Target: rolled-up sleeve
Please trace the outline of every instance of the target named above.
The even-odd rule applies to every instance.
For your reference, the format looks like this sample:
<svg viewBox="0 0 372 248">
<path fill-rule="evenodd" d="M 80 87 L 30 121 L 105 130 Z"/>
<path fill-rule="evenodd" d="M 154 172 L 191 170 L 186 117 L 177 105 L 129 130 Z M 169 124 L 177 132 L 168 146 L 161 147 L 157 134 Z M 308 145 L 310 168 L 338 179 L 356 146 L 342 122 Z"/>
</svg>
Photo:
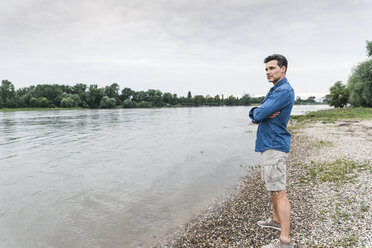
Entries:
<svg viewBox="0 0 372 248">
<path fill-rule="evenodd" d="M 251 118 L 253 123 L 258 123 L 263 120 L 274 114 L 276 112 L 280 110 L 287 105 L 290 104 L 291 98 L 289 92 L 286 90 L 278 90 L 280 91 L 275 91 L 271 94 L 268 97 L 265 101 L 261 106 L 252 108 L 249 113 L 249 117 Z"/>
<path fill-rule="evenodd" d="M 250 110 L 249 114 L 250 119 L 251 118 L 253 123 L 257 123 L 259 122 L 254 119 L 254 115 L 253 114 L 255 109 L 257 109 L 257 107 L 254 107 Z"/>
</svg>

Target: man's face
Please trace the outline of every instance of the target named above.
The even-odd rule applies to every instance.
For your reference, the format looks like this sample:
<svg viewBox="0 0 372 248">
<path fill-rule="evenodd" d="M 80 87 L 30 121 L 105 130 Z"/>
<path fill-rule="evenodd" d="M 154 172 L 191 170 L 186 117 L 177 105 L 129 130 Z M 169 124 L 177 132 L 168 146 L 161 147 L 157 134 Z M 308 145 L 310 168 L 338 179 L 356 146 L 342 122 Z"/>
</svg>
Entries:
<svg viewBox="0 0 372 248">
<path fill-rule="evenodd" d="M 277 60 L 271 60 L 266 63 L 266 68 L 265 68 L 268 81 L 273 83 L 274 85 L 278 83 L 279 81 L 285 77 L 285 73 L 286 67 L 284 66 L 281 68 L 279 67 L 278 62 Z"/>
</svg>

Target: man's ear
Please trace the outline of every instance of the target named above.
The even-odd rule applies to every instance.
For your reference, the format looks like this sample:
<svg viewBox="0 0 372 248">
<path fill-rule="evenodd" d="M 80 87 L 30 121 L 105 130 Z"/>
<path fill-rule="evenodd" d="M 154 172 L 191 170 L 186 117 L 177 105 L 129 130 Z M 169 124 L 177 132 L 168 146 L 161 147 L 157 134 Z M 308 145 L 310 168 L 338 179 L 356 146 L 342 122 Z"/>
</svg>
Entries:
<svg viewBox="0 0 372 248">
<path fill-rule="evenodd" d="M 282 66 L 281 69 L 282 73 L 284 73 L 285 75 L 286 70 L 286 66 Z"/>
</svg>

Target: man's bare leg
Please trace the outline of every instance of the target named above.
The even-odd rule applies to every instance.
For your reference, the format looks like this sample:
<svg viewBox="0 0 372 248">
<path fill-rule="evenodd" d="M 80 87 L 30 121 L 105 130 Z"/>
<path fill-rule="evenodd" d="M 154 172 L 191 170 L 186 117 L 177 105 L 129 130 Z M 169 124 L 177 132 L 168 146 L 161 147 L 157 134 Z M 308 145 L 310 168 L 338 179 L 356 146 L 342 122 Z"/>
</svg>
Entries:
<svg viewBox="0 0 372 248">
<path fill-rule="evenodd" d="M 272 198 L 273 209 L 273 218 L 272 220 L 277 223 L 280 223 L 279 217 L 278 216 L 276 202 L 274 202 L 273 197 L 271 195 L 271 194 L 276 193 L 278 192 L 270 192 L 271 200 Z"/>
<path fill-rule="evenodd" d="M 289 243 L 290 241 L 290 205 L 287 196 L 286 191 L 279 191 L 277 192 L 271 192 L 270 191 L 273 204 L 274 212 L 274 216 L 273 220 L 276 221 L 275 218 L 275 214 L 281 225 L 281 227 L 280 240 L 285 243 Z"/>
</svg>

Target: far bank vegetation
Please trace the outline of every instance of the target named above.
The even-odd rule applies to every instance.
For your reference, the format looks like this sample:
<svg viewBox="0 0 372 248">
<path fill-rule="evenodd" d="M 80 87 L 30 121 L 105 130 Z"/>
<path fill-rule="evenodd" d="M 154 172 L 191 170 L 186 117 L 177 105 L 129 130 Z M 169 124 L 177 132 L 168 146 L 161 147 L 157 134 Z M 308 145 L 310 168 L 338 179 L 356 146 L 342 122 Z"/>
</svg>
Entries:
<svg viewBox="0 0 372 248">
<path fill-rule="evenodd" d="M 190 90 L 186 96 L 180 96 L 168 92 L 164 93 L 159 90 L 151 89 L 144 91 L 136 91 L 129 88 L 120 89 L 119 85 L 116 83 L 101 88 L 96 85 L 77 84 L 73 86 L 56 84 L 44 84 L 16 89 L 10 81 L 6 80 L 2 80 L 0 87 L 0 108 L 14 109 L 51 108 L 89 108 L 93 109 L 102 108 L 147 108 L 160 107 L 217 106 L 249 106 L 253 104 L 259 104 L 263 101 L 264 97 L 250 97 L 247 93 L 241 97 L 231 96 L 225 97 L 223 94 L 214 96 L 192 95 Z M 315 104 L 315 97 L 310 97 L 305 100 L 298 98 L 296 103 L 303 104 Z"/>
</svg>

